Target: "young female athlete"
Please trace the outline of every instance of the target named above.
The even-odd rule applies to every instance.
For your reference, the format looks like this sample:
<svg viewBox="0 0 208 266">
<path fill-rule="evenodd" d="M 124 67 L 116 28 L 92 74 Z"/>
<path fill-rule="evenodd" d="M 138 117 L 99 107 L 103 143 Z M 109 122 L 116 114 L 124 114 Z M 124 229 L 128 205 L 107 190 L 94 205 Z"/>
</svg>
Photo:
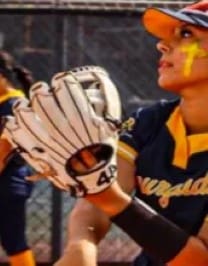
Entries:
<svg viewBox="0 0 208 266">
<path fill-rule="evenodd" d="M 9 262 L 11 266 L 34 266 L 35 264 L 33 254 L 27 243 L 25 232 L 26 228 L 25 214 L 26 208 L 26 201 L 31 193 L 32 187 L 32 183 L 24 179 L 31 174 L 31 170 L 17 153 L 14 153 L 9 143 L 1 136 L 0 141 L 0 209 L 1 213 L 0 224 L 0 239 L 2 247 L 6 252 L 9 258 Z M 3 116 L 12 114 L 12 106 L 18 97 L 24 97 L 24 90 L 26 95 L 29 88 L 33 82 L 33 78 L 28 70 L 21 66 L 16 64 L 13 57 L 5 51 L 0 51 L 0 106 L 1 130 L 3 126 Z M 18 90 L 16 86 L 22 86 Z"/>
<path fill-rule="evenodd" d="M 112 221 L 118 225 L 143 247 L 144 252 L 137 258 L 134 265 L 141 266 L 157 266 L 161 265 L 176 266 L 208 266 L 208 222 L 205 218 L 208 214 L 208 77 L 208 0 L 196 3 L 176 12 L 171 10 L 150 8 L 144 13 L 143 20 L 144 27 L 152 34 L 160 39 L 156 47 L 161 53 L 161 57 L 158 67 L 158 82 L 161 88 L 179 95 L 179 99 L 171 101 L 161 101 L 150 107 L 137 110 L 124 124 L 124 130 L 120 137 L 120 142 L 118 152 L 118 183 L 114 182 L 109 189 L 97 195 L 92 195 L 78 201 L 69 218 L 69 241 L 63 257 L 54 265 L 59 266 L 91 266 L 96 265 L 97 257 L 97 245 L 107 232 Z M 132 199 L 128 194 L 135 193 L 137 199 Z"/>
</svg>

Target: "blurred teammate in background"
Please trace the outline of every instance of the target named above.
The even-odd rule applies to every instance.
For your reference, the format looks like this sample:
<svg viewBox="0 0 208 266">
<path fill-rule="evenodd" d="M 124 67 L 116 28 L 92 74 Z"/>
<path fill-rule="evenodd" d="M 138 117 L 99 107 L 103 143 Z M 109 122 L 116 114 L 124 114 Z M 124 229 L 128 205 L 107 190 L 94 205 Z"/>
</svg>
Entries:
<svg viewBox="0 0 208 266">
<path fill-rule="evenodd" d="M 32 183 L 25 180 L 25 177 L 32 175 L 31 170 L 17 153 L 12 150 L 11 145 L 1 135 L 0 142 L 0 209 L 1 213 L 0 218 L 0 237 L 1 245 L 8 255 L 10 264 L 12 266 L 34 266 L 35 264 L 33 254 L 27 243 L 26 236 L 26 202 L 30 195 L 32 190 Z M 33 82 L 33 78 L 30 71 L 21 66 L 17 65 L 13 57 L 5 51 L 0 51 L 0 107 L 1 131 L 3 128 L 3 116 L 12 114 L 12 106 L 16 99 L 20 97 L 24 97 Z"/>
<path fill-rule="evenodd" d="M 124 124 L 124 129 L 120 137 L 120 142 L 118 150 L 118 182 L 125 193 L 121 193 L 115 181 L 109 189 L 97 195 L 91 195 L 87 197 L 88 201 L 84 199 L 79 200 L 70 215 L 68 224 L 69 240 L 63 256 L 54 266 L 95 266 L 97 262 L 97 245 L 109 229 L 112 221 L 125 230 L 136 242 L 141 244 L 145 251 L 136 259 L 134 266 L 159 266 L 163 265 L 180 266 L 208 266 L 208 222 L 206 218 L 208 211 L 208 99 L 208 1 L 202 1 L 177 12 L 152 8 L 147 9 L 143 17 L 143 22 L 146 30 L 161 40 L 157 43 L 157 48 L 161 53 L 161 58 L 159 62 L 159 75 L 158 82 L 161 88 L 179 95 L 180 99 L 169 101 L 161 101 L 151 107 L 137 110 Z M 136 197 L 151 206 L 152 210 L 137 202 L 132 203 L 127 194 L 135 193 Z M 161 215 L 154 219 L 154 209 Z M 89 202 L 90 201 L 105 212 L 102 212 Z M 178 225 L 177 230 L 173 224 Z M 162 216 L 168 218 L 163 220 Z"/>
</svg>

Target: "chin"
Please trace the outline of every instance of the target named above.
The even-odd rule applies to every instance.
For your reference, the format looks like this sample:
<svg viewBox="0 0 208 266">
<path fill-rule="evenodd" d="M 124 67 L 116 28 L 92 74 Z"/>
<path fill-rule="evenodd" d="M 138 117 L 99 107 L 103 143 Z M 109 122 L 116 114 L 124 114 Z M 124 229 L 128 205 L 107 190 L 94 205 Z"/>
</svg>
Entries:
<svg viewBox="0 0 208 266">
<path fill-rule="evenodd" d="M 179 93 L 182 89 L 184 87 L 184 83 L 183 85 L 182 83 L 178 81 L 176 83 L 176 80 L 168 79 L 170 80 L 166 79 L 167 80 L 161 79 L 159 77 L 158 82 L 159 87 L 167 91 L 175 93 Z"/>
<path fill-rule="evenodd" d="M 175 93 L 179 93 L 181 91 L 179 87 L 178 86 L 176 87 L 177 86 L 165 85 L 160 85 L 160 89 L 161 88 L 164 90 Z"/>
</svg>

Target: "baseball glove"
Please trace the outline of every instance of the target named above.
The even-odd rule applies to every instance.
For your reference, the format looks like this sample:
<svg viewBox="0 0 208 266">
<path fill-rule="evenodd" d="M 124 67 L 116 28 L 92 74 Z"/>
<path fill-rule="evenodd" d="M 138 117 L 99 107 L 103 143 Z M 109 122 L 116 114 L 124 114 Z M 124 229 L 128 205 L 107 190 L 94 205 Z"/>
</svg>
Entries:
<svg viewBox="0 0 208 266">
<path fill-rule="evenodd" d="M 120 125 L 121 110 L 119 96 L 116 88 L 106 71 L 100 67 L 90 66 L 77 68 L 70 71 L 56 74 L 52 79 L 51 86 L 44 82 L 39 82 L 33 85 L 30 90 L 30 101 L 23 99 L 18 100 L 13 107 L 14 117 L 8 117 L 5 126 L 4 134 L 22 156 L 38 173 L 58 187 L 65 190 L 69 190 L 72 195 L 76 197 L 83 197 L 88 194 L 93 194 L 101 192 L 108 187 L 112 183 L 116 176 L 116 153 L 118 133 Z"/>
</svg>

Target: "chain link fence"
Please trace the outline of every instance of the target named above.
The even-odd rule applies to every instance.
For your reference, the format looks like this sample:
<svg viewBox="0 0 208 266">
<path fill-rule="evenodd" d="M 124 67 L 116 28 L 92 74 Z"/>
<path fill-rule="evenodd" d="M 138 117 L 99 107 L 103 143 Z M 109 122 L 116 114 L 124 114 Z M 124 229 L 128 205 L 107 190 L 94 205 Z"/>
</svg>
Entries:
<svg viewBox="0 0 208 266">
<path fill-rule="evenodd" d="M 24 65 L 32 70 L 36 79 L 50 81 L 51 76 L 58 71 L 66 70 L 75 66 L 88 65 L 98 65 L 107 69 L 120 92 L 123 105 L 123 117 L 129 115 L 137 106 L 146 105 L 160 98 L 169 98 L 174 96 L 166 93 L 157 87 L 157 74 L 156 70 L 158 55 L 155 48 L 156 40 L 147 34 L 141 24 L 141 10 L 148 5 L 180 7 L 191 1 L 171 1 L 109 0 L 97 1 L 93 0 L 53 1 L 41 0 L 37 1 L 15 0 L 17 1 L 0 0 L 0 48 L 8 50 Z M 39 263 L 43 262 L 50 263 L 60 256 L 66 234 L 66 219 L 75 202 L 65 193 L 60 193 L 46 182 L 41 182 L 36 185 L 33 194 L 28 203 L 28 210 L 27 217 L 28 225 L 27 236 Z M 139 251 L 135 243 L 114 226 L 105 239 L 101 242 L 99 252 L 99 261 L 118 262 L 131 262 Z M 2 249 L 0 255 L 0 261 L 5 261 L 6 257 Z"/>
</svg>

